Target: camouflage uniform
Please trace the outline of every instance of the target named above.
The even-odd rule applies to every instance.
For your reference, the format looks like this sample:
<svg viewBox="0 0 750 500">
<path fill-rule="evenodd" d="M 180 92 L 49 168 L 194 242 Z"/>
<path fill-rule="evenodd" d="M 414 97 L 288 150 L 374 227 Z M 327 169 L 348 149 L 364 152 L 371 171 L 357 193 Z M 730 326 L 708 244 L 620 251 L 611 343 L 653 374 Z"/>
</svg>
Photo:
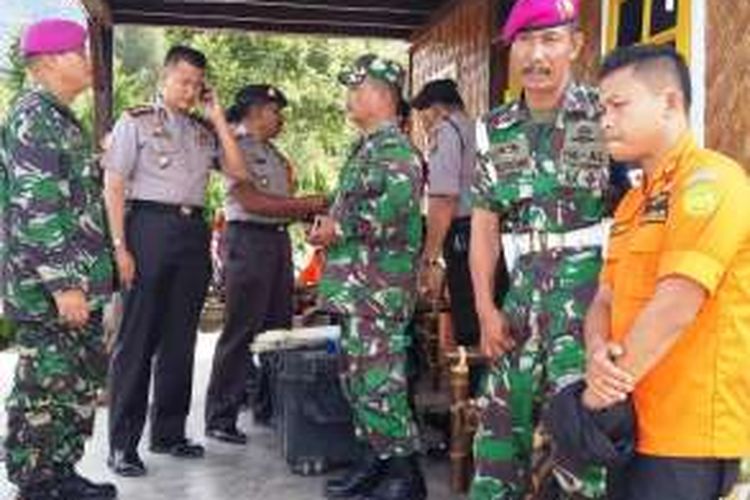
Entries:
<svg viewBox="0 0 750 500">
<path fill-rule="evenodd" d="M 0 133 L 0 162 L 2 166 L 3 216 L 8 252 L 3 262 L 6 272 L 5 311 L 16 324 L 20 357 L 11 394 L 7 402 L 8 418 L 7 467 L 10 480 L 20 485 L 30 485 L 70 472 L 84 452 L 84 439 L 92 434 L 96 391 L 104 384 L 107 363 L 102 333 L 101 312 L 112 290 L 113 268 L 101 196 L 100 173 L 91 160 L 89 139 L 70 110 L 45 91 L 35 88 L 22 95 L 9 113 Z M 52 293 L 77 288 L 87 293 L 92 318 L 83 328 L 73 329 L 60 324 Z"/>
<path fill-rule="evenodd" d="M 588 88 L 572 84 L 567 91 L 562 107 L 551 121 L 534 120 L 524 101 L 513 102 L 492 112 L 480 122 L 478 129 L 479 166 L 475 184 L 475 207 L 492 211 L 500 215 L 506 255 L 511 271 L 511 286 L 504 305 L 518 348 L 494 362 L 484 383 L 479 401 L 480 425 L 475 437 L 474 450 L 476 471 L 470 494 L 473 500 L 522 498 L 532 493 L 530 483 L 540 476 L 541 463 L 549 464 L 549 443 L 538 423 L 545 401 L 557 390 L 582 376 L 585 366 L 582 334 L 585 311 L 594 294 L 601 262 L 600 241 L 573 246 L 559 243 L 561 234 L 586 228 L 599 230 L 605 209 L 604 199 L 608 183 L 608 161 L 601 138 L 596 95 Z M 556 462 L 554 472 L 560 483 L 584 497 L 600 496 L 605 488 L 602 470 L 570 471 Z M 519 251 L 506 243 L 508 236 L 539 242 Z M 558 241 L 557 246 L 549 245 L 548 240 Z"/>
<path fill-rule="evenodd" d="M 406 352 L 410 340 L 406 330 L 414 309 L 416 297 L 416 273 L 421 244 L 422 228 L 420 213 L 420 199 L 422 184 L 421 164 L 418 155 L 408 140 L 393 123 L 387 123 L 357 144 L 341 172 L 338 191 L 330 214 L 339 224 L 340 236 L 328 251 L 327 264 L 320 290 L 327 308 L 343 316 L 342 346 L 346 361 L 343 376 L 355 417 L 358 438 L 368 442 L 381 459 L 410 455 L 415 451 L 417 435 L 408 400 L 405 368 Z"/>
</svg>

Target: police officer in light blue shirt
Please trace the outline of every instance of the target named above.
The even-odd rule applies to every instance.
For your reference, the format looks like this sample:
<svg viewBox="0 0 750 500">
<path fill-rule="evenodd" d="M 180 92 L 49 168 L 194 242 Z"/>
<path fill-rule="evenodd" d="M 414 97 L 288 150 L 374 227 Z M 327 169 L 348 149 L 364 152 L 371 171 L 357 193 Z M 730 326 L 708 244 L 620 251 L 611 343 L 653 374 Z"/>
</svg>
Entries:
<svg viewBox="0 0 750 500">
<path fill-rule="evenodd" d="M 188 440 L 185 434 L 185 423 L 190 407 L 194 355 L 197 327 L 210 276 L 209 231 L 203 213 L 206 186 L 212 168 L 219 167 L 229 176 L 245 180 L 244 158 L 215 94 L 206 88 L 204 78 L 207 61 L 203 54 L 189 47 L 175 46 L 166 55 L 160 99 L 156 103 L 128 110 L 117 123 L 104 156 L 106 202 L 120 280 L 124 290 L 124 309 L 121 327 L 115 343 L 110 370 L 110 453 L 108 464 L 115 473 L 130 477 L 143 475 L 147 471 L 136 450 L 145 424 L 152 367 L 154 374 L 150 421 L 150 451 L 184 458 L 203 457 L 203 447 Z M 205 106 L 207 120 L 190 112 L 199 103 Z"/>
<path fill-rule="evenodd" d="M 284 122 L 282 112 L 288 102 L 280 90 L 270 85 L 259 84 L 246 86 L 238 92 L 233 106 L 229 109 L 230 121 L 237 123 L 239 130 L 243 130 L 238 141 L 245 156 L 248 179 L 244 181 L 228 178 L 225 211 L 228 223 L 226 239 L 226 310 L 224 327 L 215 351 L 212 371 L 206 399 L 206 435 L 214 439 L 235 444 L 244 444 L 247 436 L 236 427 L 237 416 L 246 395 L 245 387 L 249 377 L 255 389 L 249 402 L 256 422 L 268 422 L 272 413 L 271 390 L 267 367 L 257 368 L 249 362 L 248 346 L 257 334 L 263 331 L 291 327 L 292 319 L 293 271 L 291 242 L 287 229 L 290 223 L 325 211 L 327 201 L 321 196 L 295 197 L 294 169 L 288 159 L 278 150 L 272 141 L 281 133 Z"/>
</svg>

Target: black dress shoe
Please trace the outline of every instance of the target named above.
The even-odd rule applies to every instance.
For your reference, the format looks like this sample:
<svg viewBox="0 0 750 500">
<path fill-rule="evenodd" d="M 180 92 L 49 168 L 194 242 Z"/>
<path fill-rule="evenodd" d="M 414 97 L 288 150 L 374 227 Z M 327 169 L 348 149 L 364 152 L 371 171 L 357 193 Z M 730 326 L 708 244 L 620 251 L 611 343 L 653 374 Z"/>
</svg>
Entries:
<svg viewBox="0 0 750 500">
<path fill-rule="evenodd" d="M 194 459 L 199 459 L 204 457 L 205 451 L 202 445 L 193 443 L 186 439 L 182 439 L 177 441 L 159 442 L 152 442 L 150 446 L 150 452 L 157 454 L 167 454 L 177 458 Z"/>
<path fill-rule="evenodd" d="M 123 477 L 137 477 L 144 476 L 147 472 L 144 464 L 135 450 L 115 450 L 110 453 L 107 462 L 108 467 L 116 474 Z"/>
<path fill-rule="evenodd" d="M 117 498 L 117 490 L 114 484 L 108 483 L 97 484 L 76 473 L 70 475 L 59 480 L 59 489 L 62 494 L 62 498 L 70 499 L 91 500 L 109 500 Z"/>
<path fill-rule="evenodd" d="M 206 436 L 219 441 L 232 444 L 245 445 L 248 439 L 246 434 L 233 427 L 234 428 L 210 428 L 206 430 Z"/>
<path fill-rule="evenodd" d="M 386 471 L 386 462 L 380 459 L 373 454 L 368 454 L 339 478 L 335 478 L 327 481 L 325 485 L 325 496 L 329 499 L 337 499 L 352 498 L 369 493 L 376 487 Z"/>
</svg>

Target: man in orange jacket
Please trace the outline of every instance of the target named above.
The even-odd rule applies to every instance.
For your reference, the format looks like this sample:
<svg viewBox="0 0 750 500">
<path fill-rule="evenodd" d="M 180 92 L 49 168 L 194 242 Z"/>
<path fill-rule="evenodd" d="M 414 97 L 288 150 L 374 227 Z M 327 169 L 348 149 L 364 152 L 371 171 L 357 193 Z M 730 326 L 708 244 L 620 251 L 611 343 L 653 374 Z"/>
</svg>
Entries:
<svg viewBox="0 0 750 500">
<path fill-rule="evenodd" d="M 588 363 L 583 404 L 595 412 L 632 396 L 637 416 L 636 456 L 625 469 L 616 497 L 631 500 L 710 500 L 727 494 L 737 477 L 740 457 L 750 455 L 750 376 L 747 360 L 750 356 L 750 216 L 750 183 L 742 167 L 727 157 L 698 146 L 688 127 L 691 92 L 689 73 L 682 57 L 669 47 L 643 46 L 621 49 L 606 58 L 601 72 L 602 123 L 609 151 L 616 160 L 639 164 L 645 175 L 641 185 L 630 190 L 616 211 L 605 268 L 602 272 L 599 290 L 590 308 L 585 329 Z"/>
</svg>

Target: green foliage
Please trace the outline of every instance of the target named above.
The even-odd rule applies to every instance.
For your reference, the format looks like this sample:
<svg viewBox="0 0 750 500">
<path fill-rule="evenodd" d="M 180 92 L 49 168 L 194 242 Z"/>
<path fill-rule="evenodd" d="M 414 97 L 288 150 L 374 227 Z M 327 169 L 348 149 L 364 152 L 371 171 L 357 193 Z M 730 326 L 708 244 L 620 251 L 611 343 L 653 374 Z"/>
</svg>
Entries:
<svg viewBox="0 0 750 500">
<path fill-rule="evenodd" d="M 148 101 L 153 92 L 150 73 L 144 69 L 134 72 L 126 72 L 120 59 L 115 59 L 113 73 L 114 77 L 113 98 L 113 108 L 114 116 L 118 117 L 125 110 L 131 107 L 136 106 Z M 74 102 L 73 109 L 87 131 L 93 131 L 94 108 L 93 94 L 90 90 Z"/>
<path fill-rule="evenodd" d="M 235 93 L 245 85 L 253 83 L 268 83 L 279 87 L 289 99 L 285 131 L 277 142 L 296 167 L 299 187 L 302 192 L 328 192 L 334 184 L 339 166 L 343 161 L 354 134 L 347 124 L 344 109 L 344 89 L 337 81 L 337 76 L 342 67 L 364 52 L 374 51 L 404 62 L 406 57 L 405 44 L 395 42 L 274 35 L 228 31 L 213 32 L 183 29 L 171 29 L 166 32 L 169 44 L 180 43 L 190 45 L 206 53 L 210 62 L 209 80 L 219 93 L 225 105 L 229 105 Z"/>
<path fill-rule="evenodd" d="M 190 45 L 206 53 L 210 61 L 209 78 L 225 105 L 230 105 L 235 94 L 241 87 L 254 83 L 274 84 L 285 93 L 290 103 L 286 111 L 286 128 L 277 143 L 295 165 L 298 185 L 302 193 L 331 191 L 355 133 L 347 124 L 344 108 L 345 89 L 337 82 L 337 75 L 343 67 L 365 52 L 373 52 L 406 63 L 407 47 L 404 43 L 372 40 L 262 34 L 237 31 L 211 31 L 176 28 L 165 29 L 118 26 L 115 33 L 114 112 L 115 119 L 127 108 L 150 101 L 155 94 L 162 60 L 168 46 L 178 43 Z M 23 84 L 23 64 L 16 55 L 10 77 L 0 82 L 0 115 L 5 105 Z M 220 176 L 212 176 L 207 195 L 208 217 L 223 203 L 224 191 Z M 88 130 L 93 130 L 93 99 L 90 93 L 76 101 L 75 109 Z"/>
<path fill-rule="evenodd" d="M 205 201 L 205 215 L 207 222 L 211 222 L 213 220 L 217 210 L 222 207 L 225 197 L 225 190 L 223 177 L 218 174 L 212 174 L 209 180 Z"/>
<path fill-rule="evenodd" d="M 151 85 L 155 85 L 163 58 L 166 52 L 166 41 L 163 29 L 159 28 L 130 25 L 115 27 L 115 54 L 122 65 L 123 71 L 127 74 L 140 73 L 146 76 Z"/>
<path fill-rule="evenodd" d="M 25 66 L 19 51 L 20 38 L 16 36 L 14 41 L 9 48 L 8 59 L 10 64 L 6 72 L 0 74 L 0 120 L 4 116 L 6 112 L 19 92 L 24 86 L 26 78 Z"/>
<path fill-rule="evenodd" d="M 372 40 L 274 35 L 233 31 L 210 31 L 179 28 L 162 29 L 126 26 L 116 28 L 115 41 L 114 93 L 114 117 L 118 117 L 124 109 L 152 100 L 156 89 L 161 62 L 168 46 L 177 43 L 187 44 L 205 52 L 210 62 L 209 79 L 218 91 L 225 105 L 229 105 L 235 93 L 243 86 L 253 83 L 270 83 L 280 88 L 289 98 L 286 129 L 277 142 L 281 149 L 286 152 L 297 169 L 298 184 L 301 192 L 328 192 L 332 187 L 354 134 L 347 124 L 344 109 L 344 89 L 337 82 L 336 77 L 341 68 L 362 53 L 374 52 L 406 63 L 406 45 L 402 43 Z M 12 70 L 0 83 L 0 114 L 6 109 L 13 97 L 24 84 L 25 71 L 17 50 L 12 50 Z M 93 129 L 93 100 L 90 92 L 76 102 L 75 109 L 88 131 Z M 223 196 L 220 184 L 213 180 L 209 192 L 210 209 L 220 204 Z"/>
</svg>

